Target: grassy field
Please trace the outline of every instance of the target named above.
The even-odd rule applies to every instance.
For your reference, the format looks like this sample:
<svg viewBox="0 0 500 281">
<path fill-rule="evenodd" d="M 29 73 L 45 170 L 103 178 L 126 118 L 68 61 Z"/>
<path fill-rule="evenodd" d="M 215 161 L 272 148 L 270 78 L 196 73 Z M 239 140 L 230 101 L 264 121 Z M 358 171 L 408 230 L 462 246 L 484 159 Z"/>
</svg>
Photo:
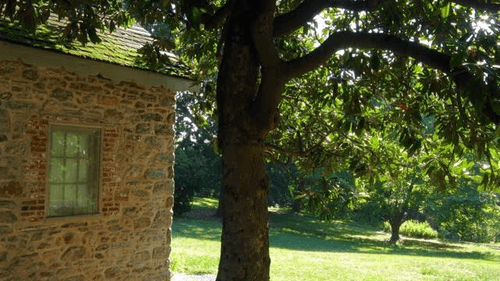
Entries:
<svg viewBox="0 0 500 281">
<path fill-rule="evenodd" d="M 324 223 L 311 216 L 271 212 L 270 217 L 270 228 L 271 281 L 292 280 L 455 280 L 500 280 L 500 244 L 447 243 L 436 240 L 428 240 L 404 238 L 403 242 L 396 245 L 389 245 L 386 241 L 390 235 L 372 229 L 336 222 Z M 189 216 L 174 217 L 171 260 L 173 273 L 181 272 L 191 274 L 216 274 L 220 250 L 221 223 L 210 216 L 217 202 L 212 199 L 197 199 L 192 212 Z"/>
</svg>

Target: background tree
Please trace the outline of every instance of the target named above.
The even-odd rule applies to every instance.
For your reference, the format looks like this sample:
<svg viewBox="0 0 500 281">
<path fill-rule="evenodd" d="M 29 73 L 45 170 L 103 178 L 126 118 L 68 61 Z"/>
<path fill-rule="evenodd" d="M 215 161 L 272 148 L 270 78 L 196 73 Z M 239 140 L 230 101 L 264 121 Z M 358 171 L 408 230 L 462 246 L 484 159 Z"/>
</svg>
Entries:
<svg viewBox="0 0 500 281">
<path fill-rule="evenodd" d="M 310 171 L 314 167 L 326 167 L 330 172 L 348 168 L 359 176 L 364 176 L 366 182 L 360 186 L 336 184 L 313 185 L 310 181 L 307 189 L 302 188 L 300 198 L 307 198 L 310 207 L 322 217 L 329 218 L 339 215 L 337 193 L 342 190 L 355 189 L 348 198 L 355 201 L 362 191 L 370 192 L 370 200 L 362 208 L 372 207 L 369 213 L 377 215 L 376 222 L 382 217 L 390 221 L 392 229 L 391 242 L 397 241 L 399 227 L 408 219 L 413 219 L 415 215 L 422 217 L 424 199 L 429 200 L 436 187 L 438 192 L 444 192 L 446 188 L 456 187 L 462 172 L 472 167 L 469 151 L 476 145 L 480 148 L 476 152 L 476 161 L 487 162 L 498 158 L 495 143 L 460 142 L 463 132 L 456 132 L 448 126 L 454 123 L 448 119 L 455 113 L 449 105 L 443 107 L 437 99 L 422 100 L 421 91 L 431 93 L 440 87 L 421 84 L 429 74 L 421 64 L 412 60 L 397 58 L 397 68 L 392 64 L 385 64 L 380 58 L 381 53 L 363 52 L 359 55 L 349 54 L 347 61 L 338 69 L 324 67 L 311 72 L 308 77 L 291 84 L 285 89 L 284 100 L 280 106 L 284 118 L 275 131 L 270 134 L 267 145 L 277 159 L 282 154 L 293 156 L 298 166 Z M 498 167 L 493 163 L 490 170 L 484 173 L 483 184 L 490 182 L 492 174 L 498 173 Z M 448 91 L 453 91 L 449 80 L 440 83 L 448 84 Z M 468 196 L 462 192 L 455 196 Z M 308 45 L 315 44 L 313 38 Z"/>
<path fill-rule="evenodd" d="M 421 170 L 419 159 L 416 155 L 410 155 L 397 145 L 388 143 L 383 148 L 378 151 L 384 154 L 375 156 L 377 160 L 370 163 L 370 172 L 378 174 L 377 179 L 373 185 L 366 188 L 370 196 L 370 201 L 376 202 L 381 211 L 379 214 L 383 220 L 389 222 L 391 229 L 391 237 L 389 241 L 393 243 L 397 242 L 400 238 L 399 234 L 401 225 L 406 221 L 410 219 L 414 219 L 413 214 L 422 211 L 423 203 L 428 195 L 432 193 L 432 187 L 427 184 L 424 173 Z M 373 163 L 378 161 L 378 164 Z"/>
<path fill-rule="evenodd" d="M 492 192 L 478 190 L 478 183 L 470 179 L 462 179 L 460 185 L 455 189 L 451 189 L 444 193 L 435 194 L 432 198 L 425 203 L 425 210 L 440 236 L 447 239 L 484 243 L 500 241 L 500 209 L 498 205 L 498 200 Z"/>
<path fill-rule="evenodd" d="M 221 187 L 221 157 L 217 153 L 216 137 L 217 125 L 213 118 L 200 108 L 200 97 L 186 92 L 177 94 L 176 138 L 175 185 L 175 195 L 174 214 L 181 214 L 190 210 L 190 204 L 193 196 L 208 197 L 220 197 Z M 267 162 L 266 166 L 271 184 L 270 192 L 268 198 L 268 205 L 283 206 L 289 203 L 291 199 L 289 184 L 288 171 L 293 169 L 289 163 L 273 162 Z"/>
<path fill-rule="evenodd" d="M 269 186 L 264 163 L 264 143 L 267 136 L 277 125 L 279 118 L 279 107 L 285 87 L 297 81 L 314 83 L 315 79 L 295 80 L 311 72 L 315 74 L 324 68 L 331 69 L 323 74 L 353 72 L 341 70 L 344 63 L 350 66 L 351 61 L 373 61 L 367 65 L 377 73 L 379 65 L 397 70 L 401 65 L 416 64 L 422 69 L 411 74 L 420 84 L 405 95 L 399 90 L 394 97 L 390 90 L 379 93 L 392 101 L 409 100 L 400 104 L 404 111 L 412 112 L 424 109 L 434 112 L 440 133 L 452 143 L 463 143 L 481 153 L 487 153 L 500 118 L 498 98 L 498 70 L 494 67 L 499 61 L 498 31 L 490 23 L 496 24 L 500 5 L 495 1 L 481 1 L 459 0 L 448 1 L 316 0 L 243 0 L 125 1 L 126 5 L 118 0 L 82 1 L 28 1 L 4 0 L 0 3 L 0 13 L 30 28 L 46 19 L 49 12 L 71 19 L 63 35 L 83 41 L 97 42 L 96 28 L 113 30 L 117 24 L 127 24 L 131 14 L 145 24 L 163 22 L 170 28 L 172 35 L 179 35 L 178 49 L 192 60 L 199 75 L 211 81 L 216 77 L 216 98 L 219 127 L 218 140 L 223 160 L 223 196 L 225 200 L 221 254 L 217 280 L 269 280 L 269 251 L 267 215 L 267 197 Z M 339 100 L 351 110 L 345 119 L 361 128 L 362 114 L 373 96 L 359 90 L 357 76 L 351 83 L 333 80 L 331 90 L 309 95 L 315 109 L 329 102 L 338 101 L 327 93 L 336 93 L 336 88 L 344 88 Z M 323 15 L 326 20 L 319 37 L 311 25 L 317 15 Z M 317 45 L 301 39 L 311 36 L 318 39 Z M 488 182 L 498 181 L 495 173 L 488 175 Z M 486 30 L 477 22 L 490 24 Z"/>
<path fill-rule="evenodd" d="M 330 173 L 328 169 L 324 168 L 316 168 L 313 173 L 305 175 L 298 179 L 298 183 L 303 185 L 300 189 L 296 191 L 298 200 L 299 198 L 304 204 L 305 209 L 325 220 L 329 220 L 349 217 L 350 213 L 354 208 L 359 195 L 353 175 L 347 171 L 343 171 Z"/>
<path fill-rule="evenodd" d="M 198 99 L 189 93 L 179 93 L 176 98 L 177 100 L 177 114 L 175 123 L 176 129 L 176 148 L 175 152 L 176 156 L 175 167 L 175 193 L 174 214 L 181 214 L 190 210 L 191 199 L 195 196 L 218 196 L 221 189 L 221 178 L 222 168 L 221 157 L 215 152 L 213 143 L 216 132 L 216 123 L 209 117 L 202 118 L 199 111 L 195 111 Z"/>
</svg>

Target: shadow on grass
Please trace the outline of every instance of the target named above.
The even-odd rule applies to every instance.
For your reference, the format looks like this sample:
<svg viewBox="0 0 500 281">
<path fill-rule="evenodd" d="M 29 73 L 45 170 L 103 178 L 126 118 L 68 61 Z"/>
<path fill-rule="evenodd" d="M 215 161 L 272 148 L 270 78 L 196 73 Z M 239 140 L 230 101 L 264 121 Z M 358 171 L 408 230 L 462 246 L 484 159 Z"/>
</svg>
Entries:
<svg viewBox="0 0 500 281">
<path fill-rule="evenodd" d="M 351 239 L 330 237 L 327 240 L 319 238 L 315 238 L 298 234 L 294 234 L 279 232 L 275 232 L 271 234 L 270 241 L 271 247 L 282 248 L 293 250 L 321 252 L 344 252 L 383 255 L 405 255 L 416 256 L 439 257 L 467 259 L 476 259 L 494 261 L 500 261 L 500 257 L 491 253 L 476 251 L 468 251 L 458 246 L 444 246 L 437 243 L 419 241 L 406 238 L 403 242 L 403 246 L 392 245 L 385 241 L 359 238 L 349 238 Z"/>
<path fill-rule="evenodd" d="M 500 261 L 500 254 L 496 255 L 492 253 L 476 251 L 472 251 L 461 245 L 442 243 L 436 240 L 426 240 L 409 238 L 405 238 L 397 245 L 389 244 L 387 241 L 389 234 L 382 234 L 376 230 L 359 226 L 349 225 L 342 222 L 322 222 L 312 216 L 284 214 L 273 214 L 269 217 L 271 221 L 270 240 L 271 247 L 284 248 L 293 250 L 308 251 L 339 252 L 346 252 L 372 254 L 404 255 L 469 259 L 477 259 L 493 261 Z"/>
<path fill-rule="evenodd" d="M 304 215 L 281 214 L 271 213 L 270 218 L 270 247 L 302 251 L 329 252 L 345 252 L 384 255 L 403 255 L 467 259 L 474 259 L 494 261 L 500 261 L 500 256 L 487 252 L 473 251 L 461 245 L 442 243 L 435 240 L 425 240 L 406 238 L 398 245 L 389 244 L 386 240 L 389 236 L 380 233 L 373 229 L 350 225 L 340 222 L 322 222 L 313 217 Z M 181 237 L 216 241 L 220 241 L 221 229 L 221 222 L 214 217 L 206 218 L 202 220 L 189 217 L 175 217 L 173 227 L 173 237 Z"/>
<path fill-rule="evenodd" d="M 206 218 L 202 220 L 198 219 L 182 217 L 174 217 L 174 221 L 172 229 L 172 237 L 179 237 L 199 239 L 208 240 L 215 240 L 220 241 L 221 233 L 221 223 L 218 219 L 214 218 Z"/>
</svg>

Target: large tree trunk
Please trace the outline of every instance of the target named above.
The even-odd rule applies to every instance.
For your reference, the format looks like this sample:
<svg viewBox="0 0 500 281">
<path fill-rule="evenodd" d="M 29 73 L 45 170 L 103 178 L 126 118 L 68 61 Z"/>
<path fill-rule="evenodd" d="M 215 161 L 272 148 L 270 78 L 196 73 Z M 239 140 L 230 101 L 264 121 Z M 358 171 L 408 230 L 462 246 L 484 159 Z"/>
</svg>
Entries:
<svg viewBox="0 0 500 281">
<path fill-rule="evenodd" d="M 263 148 L 254 142 L 249 141 L 242 143 L 226 145 L 223 158 L 225 170 L 224 185 L 223 191 L 225 210 L 223 217 L 223 226 L 221 256 L 217 280 L 269 280 L 269 268 L 270 264 L 269 249 L 267 205 L 267 198 L 269 186 L 263 163 Z"/>
<path fill-rule="evenodd" d="M 223 211 L 223 221 L 220 262 L 217 281 L 244 280 L 269 281 L 270 258 L 269 253 L 268 220 L 267 199 L 269 191 L 269 183 L 264 164 L 264 140 L 267 134 L 273 127 L 271 114 L 277 111 L 277 104 L 264 103 L 262 97 L 269 93 L 259 83 L 268 79 L 263 78 L 261 63 L 254 44 L 254 30 L 257 16 L 263 14 L 257 11 L 261 8 L 262 2 L 251 0 L 235 1 L 233 11 L 225 26 L 225 35 L 224 52 L 218 77 L 217 92 L 217 102 L 219 114 L 219 145 L 222 151 L 223 171 L 222 185 Z"/>
<path fill-rule="evenodd" d="M 217 209 L 215 216 L 218 218 L 222 218 L 224 213 L 224 203 L 223 190 L 221 189 L 219 196 L 218 208 Z"/>
</svg>

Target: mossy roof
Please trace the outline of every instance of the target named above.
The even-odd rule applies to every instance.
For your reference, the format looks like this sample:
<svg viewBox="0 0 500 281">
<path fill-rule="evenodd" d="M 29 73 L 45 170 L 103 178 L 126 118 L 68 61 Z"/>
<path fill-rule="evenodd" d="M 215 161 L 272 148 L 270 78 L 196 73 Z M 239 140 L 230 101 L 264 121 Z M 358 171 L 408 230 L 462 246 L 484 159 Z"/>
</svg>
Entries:
<svg viewBox="0 0 500 281">
<path fill-rule="evenodd" d="M 113 33 L 105 32 L 99 32 L 98 34 L 102 42 L 95 44 L 90 42 L 84 45 L 75 40 L 71 42 L 63 40 L 61 38 L 65 24 L 57 21 L 56 18 L 51 18 L 46 24 L 38 26 L 35 32 L 31 33 L 21 28 L 16 24 L 0 18 L 0 40 L 4 40 L 12 42 L 63 53 L 85 58 L 95 60 L 136 68 L 149 70 L 146 65 L 136 59 L 141 55 L 137 52 L 145 43 L 152 42 L 152 38 L 148 31 L 139 26 L 134 26 L 126 29 L 122 28 L 117 28 Z M 189 78 L 189 69 L 173 55 L 169 55 L 171 64 L 163 66 L 154 71 L 168 75 L 185 78 Z"/>
</svg>

